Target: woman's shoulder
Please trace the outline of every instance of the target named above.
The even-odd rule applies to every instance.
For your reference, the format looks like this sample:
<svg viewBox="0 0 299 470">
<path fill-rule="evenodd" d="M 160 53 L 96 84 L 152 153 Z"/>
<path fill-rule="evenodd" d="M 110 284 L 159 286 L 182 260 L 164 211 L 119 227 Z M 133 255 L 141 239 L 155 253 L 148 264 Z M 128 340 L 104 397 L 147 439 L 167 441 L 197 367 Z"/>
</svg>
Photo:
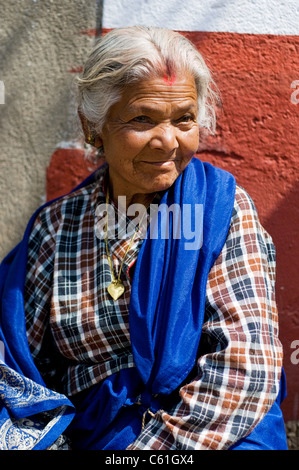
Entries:
<svg viewBox="0 0 299 470">
<path fill-rule="evenodd" d="M 235 196 L 234 204 L 229 233 L 229 236 L 236 237 L 246 234 L 246 236 L 253 236 L 253 235 L 264 238 L 265 234 L 267 237 L 268 235 L 265 230 L 260 221 L 258 211 L 255 204 L 253 200 L 246 190 L 240 185 L 236 185 Z"/>
<path fill-rule="evenodd" d="M 252 198 L 246 190 L 241 186 L 237 184 L 236 186 L 235 197 L 235 207 L 242 211 L 252 211 L 256 213 L 257 213 L 257 210 L 254 202 Z"/>
<path fill-rule="evenodd" d="M 258 211 L 253 200 L 246 190 L 241 185 L 236 185 L 234 208 L 231 221 L 230 231 L 230 235 L 245 234 L 257 237 L 260 243 L 266 244 L 270 250 L 274 250 L 274 244 L 271 236 L 265 228 L 259 217 Z"/>
<path fill-rule="evenodd" d="M 100 168 L 99 170 L 69 193 L 51 201 L 49 201 L 40 208 L 37 212 L 37 216 L 33 227 L 45 228 L 51 232 L 55 232 L 62 221 L 67 218 L 72 219 L 80 218 L 81 216 L 91 204 L 97 188 L 101 186 L 101 182 L 104 176 L 104 169 Z"/>
<path fill-rule="evenodd" d="M 46 206 L 43 206 L 39 212 L 36 220 L 39 220 L 44 223 L 47 223 L 47 221 L 54 223 L 55 219 L 58 222 L 62 217 L 77 212 L 78 214 L 78 209 L 87 203 L 95 187 L 96 183 L 94 182 L 84 187 L 83 187 L 75 191 L 60 197 L 59 198 L 49 202 Z"/>
<path fill-rule="evenodd" d="M 254 202 L 252 198 L 247 191 L 241 186 L 237 184 L 236 187 L 234 204 L 232 216 L 232 222 L 238 219 L 239 220 L 250 219 L 255 220 L 255 222 L 259 223 L 258 211 Z"/>
</svg>

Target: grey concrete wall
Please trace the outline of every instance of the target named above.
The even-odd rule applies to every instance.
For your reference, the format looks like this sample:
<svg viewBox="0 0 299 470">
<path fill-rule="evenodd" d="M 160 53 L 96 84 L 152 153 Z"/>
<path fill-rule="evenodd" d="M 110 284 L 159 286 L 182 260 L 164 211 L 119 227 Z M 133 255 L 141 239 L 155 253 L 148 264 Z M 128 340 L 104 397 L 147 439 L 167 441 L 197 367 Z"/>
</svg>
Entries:
<svg viewBox="0 0 299 470">
<path fill-rule="evenodd" d="M 45 193 L 46 169 L 52 154 L 59 142 L 75 140 L 78 130 L 75 115 L 75 101 L 71 91 L 75 74 L 69 71 L 81 66 L 87 53 L 95 40 L 94 36 L 82 32 L 100 26 L 101 18 L 102 2 L 94 0 L 0 0 L 0 80 L 5 86 L 5 103 L 0 105 L 0 260 L 20 240 L 29 217 L 38 206 L 43 202 Z"/>
</svg>

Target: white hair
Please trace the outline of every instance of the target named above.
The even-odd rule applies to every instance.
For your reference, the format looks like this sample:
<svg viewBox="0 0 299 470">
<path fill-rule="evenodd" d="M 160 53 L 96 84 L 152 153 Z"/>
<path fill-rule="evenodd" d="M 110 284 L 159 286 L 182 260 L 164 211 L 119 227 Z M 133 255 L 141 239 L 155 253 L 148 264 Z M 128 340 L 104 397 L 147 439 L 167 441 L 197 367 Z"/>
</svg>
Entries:
<svg viewBox="0 0 299 470">
<path fill-rule="evenodd" d="M 191 73 L 195 81 L 198 97 L 198 113 L 197 120 L 200 127 L 208 129 L 212 133 L 216 130 L 215 105 L 217 96 L 211 74 L 201 55 L 194 45 L 183 35 L 170 30 L 156 27 L 133 26 L 114 29 L 98 40 L 85 63 L 81 77 L 77 78 L 79 109 L 96 133 L 100 134 L 107 117 L 110 107 L 119 100 L 125 87 L 144 79 L 179 72 Z"/>
</svg>

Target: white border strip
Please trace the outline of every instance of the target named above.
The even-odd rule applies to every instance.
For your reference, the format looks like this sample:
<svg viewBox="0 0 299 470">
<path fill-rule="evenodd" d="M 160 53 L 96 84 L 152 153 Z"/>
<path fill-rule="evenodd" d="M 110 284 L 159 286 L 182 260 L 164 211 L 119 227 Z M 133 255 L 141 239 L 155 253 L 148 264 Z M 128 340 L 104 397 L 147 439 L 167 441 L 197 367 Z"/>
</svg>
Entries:
<svg viewBox="0 0 299 470">
<path fill-rule="evenodd" d="M 174 0 L 104 0 L 103 17 L 103 28 L 113 28 L 138 24 L 141 25 L 163 27 L 176 30 L 189 31 L 228 32 L 255 34 L 298 35 L 299 31 L 298 21 L 299 17 L 299 0 L 190 0 L 186 1 Z"/>
</svg>

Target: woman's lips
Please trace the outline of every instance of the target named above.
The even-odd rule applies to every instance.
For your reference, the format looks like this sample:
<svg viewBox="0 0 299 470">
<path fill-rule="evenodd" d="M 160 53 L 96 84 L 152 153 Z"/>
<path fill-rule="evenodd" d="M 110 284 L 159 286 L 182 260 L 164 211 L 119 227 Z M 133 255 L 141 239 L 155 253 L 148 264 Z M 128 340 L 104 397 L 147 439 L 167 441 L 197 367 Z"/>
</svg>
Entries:
<svg viewBox="0 0 299 470">
<path fill-rule="evenodd" d="M 148 161 L 144 162 L 153 166 L 160 167 L 166 167 L 164 168 L 172 166 L 176 163 L 175 162 L 174 160 L 168 160 L 166 161 L 162 161 L 156 162 Z"/>
</svg>

